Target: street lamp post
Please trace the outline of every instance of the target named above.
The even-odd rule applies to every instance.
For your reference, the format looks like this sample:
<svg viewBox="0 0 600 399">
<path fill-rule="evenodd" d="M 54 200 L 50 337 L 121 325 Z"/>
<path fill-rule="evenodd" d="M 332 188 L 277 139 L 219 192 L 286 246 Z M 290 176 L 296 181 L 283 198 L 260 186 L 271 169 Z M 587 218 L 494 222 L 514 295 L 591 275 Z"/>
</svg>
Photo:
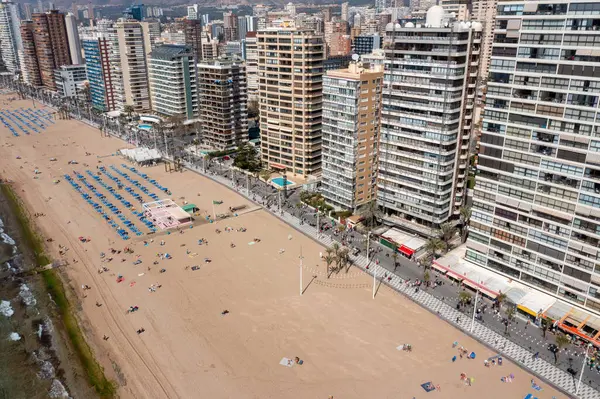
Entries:
<svg viewBox="0 0 600 399">
<path fill-rule="evenodd" d="M 303 294 L 303 273 L 302 268 L 303 270 L 303 264 L 302 247 L 300 247 L 300 257 L 299 255 L 300 262 L 299 266 L 300 280 L 300 287 L 299 285 L 300 290 L 299 291 L 301 297 Z"/>
<path fill-rule="evenodd" d="M 577 395 L 581 386 L 583 376 L 585 367 L 587 362 L 589 350 L 592 346 L 591 342 L 589 344 L 585 346 L 585 350 L 584 359 L 582 365 L 582 367 L 579 378 L 575 393 Z"/>
<path fill-rule="evenodd" d="M 473 313 L 472 318 L 472 323 L 470 329 L 471 333 L 473 331 L 475 322 L 475 313 L 476 315 L 478 297 L 479 290 L 476 290 L 476 295 L 475 300 Z"/>
</svg>

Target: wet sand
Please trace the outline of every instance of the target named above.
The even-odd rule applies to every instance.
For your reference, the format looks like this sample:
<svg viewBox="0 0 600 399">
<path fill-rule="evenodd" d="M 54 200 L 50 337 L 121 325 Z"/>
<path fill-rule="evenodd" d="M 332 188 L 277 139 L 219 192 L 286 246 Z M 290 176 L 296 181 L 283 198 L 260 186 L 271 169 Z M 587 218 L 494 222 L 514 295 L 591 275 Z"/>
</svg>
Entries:
<svg viewBox="0 0 600 399">
<path fill-rule="evenodd" d="M 96 166 L 120 165 L 128 162 L 116 156 L 103 157 L 126 145 L 117 139 L 101 137 L 99 131 L 74 121 L 58 121 L 40 134 L 16 137 L 0 126 L 2 176 L 11 179 L 30 209 L 46 213 L 37 220 L 42 233 L 54 239 L 49 249 L 58 258 L 58 244 L 69 247 L 65 257 L 71 264 L 63 271 L 81 301 L 82 316 L 88 337 L 108 375 L 118 381 L 121 397 L 152 398 L 328 398 L 419 398 L 433 396 L 440 398 L 523 398 L 528 392 L 539 398 L 565 397 L 544 383 L 541 393 L 530 388 L 531 375 L 506 360 L 501 367 L 484 368 L 482 360 L 495 354 L 400 295 L 382 286 L 375 300 L 371 298 L 371 279 L 355 269 L 326 280 L 324 263 L 317 258 L 324 248 L 260 209 L 214 224 L 205 223 L 168 235 L 164 233 L 123 241 L 63 178 L 64 173 L 96 171 Z M 246 199 L 192 172 L 167 173 L 162 166 L 139 169 L 173 191 L 170 197 L 182 205 L 183 198 L 212 214 L 212 200 L 223 200 L 216 213 L 224 213 L 229 206 L 251 205 Z M 451 347 L 454 340 L 477 354 L 477 360 L 450 360 L 458 352 Z M 100 253 L 111 247 L 121 250 L 128 245 L 135 254 L 117 254 L 110 263 L 101 263 Z M 303 296 L 299 295 L 299 251 L 304 255 L 304 283 L 309 285 Z M 280 358 L 299 356 L 305 363 L 290 368 L 279 365 Z M 442 391 L 427 394 L 419 385 L 431 381 Z M 462 372 L 475 378 L 474 386 L 467 386 L 458 378 Z M 171 254 L 174 258 L 154 264 L 158 252 Z M 411 353 L 396 350 L 396 346 L 406 343 L 414 345 Z M 513 373 L 517 379 L 511 383 L 502 383 L 499 378 Z M 9 107 L 29 107 L 31 102 L 15 101 Z M 111 202 L 118 204 L 104 189 L 94 184 Z M 126 315 L 126 309 L 136 304 L 138 312 Z M 209 239 L 209 246 L 196 244 L 199 238 Z M 129 211 L 124 214 L 145 231 Z M 111 270 L 98 275 L 100 266 L 105 265 Z M 90 237 L 91 242 L 81 243 L 78 236 Z M 163 285 L 154 292 L 148 290 L 152 284 Z M 124 276 L 124 282 L 116 282 L 118 273 Z M 92 288 L 84 292 L 80 285 L 87 284 Z M 142 239 L 155 239 L 145 247 Z M 262 242 L 248 245 L 257 236 Z M 200 265 L 198 272 L 185 268 Z M 135 331 L 143 327 L 146 331 L 139 336 Z M 79 165 L 68 165 L 68 160 L 76 160 Z M 33 169 L 42 171 L 35 180 Z M 133 265 L 138 255 L 143 263 Z M 234 231 L 245 226 L 246 232 Z M 102 175 L 103 181 L 115 185 Z"/>
</svg>

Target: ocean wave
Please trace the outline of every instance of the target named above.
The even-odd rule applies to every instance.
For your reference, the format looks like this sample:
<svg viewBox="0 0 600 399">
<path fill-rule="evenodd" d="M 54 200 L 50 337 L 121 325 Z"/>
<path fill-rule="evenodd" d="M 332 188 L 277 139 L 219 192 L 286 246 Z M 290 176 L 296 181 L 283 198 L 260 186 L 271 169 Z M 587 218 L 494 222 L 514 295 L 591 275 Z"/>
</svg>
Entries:
<svg viewBox="0 0 600 399">
<path fill-rule="evenodd" d="M 20 288 L 19 295 L 21 299 L 26 306 L 35 306 L 37 302 L 37 301 L 33 294 L 29 288 L 26 284 L 22 284 Z"/>
<path fill-rule="evenodd" d="M 58 379 L 54 379 L 52 383 L 51 387 L 47 395 L 51 398 L 69 398 L 68 392 L 66 390 L 64 386 Z"/>
<path fill-rule="evenodd" d="M 1 230 L 3 229 L 0 229 L 0 237 L 1 237 L 3 242 L 9 245 L 14 246 L 16 245 L 16 242 L 8 235 Z"/>
<path fill-rule="evenodd" d="M 14 314 L 14 310 L 13 310 L 9 301 L 2 300 L 0 303 L 0 314 L 1 314 L 6 317 L 10 317 Z"/>
</svg>

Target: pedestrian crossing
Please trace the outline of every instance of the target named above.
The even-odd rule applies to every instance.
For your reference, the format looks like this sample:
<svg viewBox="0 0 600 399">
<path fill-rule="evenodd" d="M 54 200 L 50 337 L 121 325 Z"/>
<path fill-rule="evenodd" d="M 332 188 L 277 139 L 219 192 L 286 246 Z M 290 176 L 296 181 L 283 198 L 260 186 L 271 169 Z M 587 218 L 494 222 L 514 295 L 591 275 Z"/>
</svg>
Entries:
<svg viewBox="0 0 600 399">
<path fill-rule="evenodd" d="M 545 360 L 539 358 L 534 360 L 534 353 L 511 341 L 499 333 L 478 322 L 473 323 L 472 319 L 436 297 L 421 289 L 416 289 L 398 276 L 390 273 L 382 267 L 376 267 L 372 262 L 369 266 L 366 257 L 360 254 L 356 256 L 350 255 L 353 264 L 372 276 L 374 272 L 378 280 L 422 306 L 437 314 L 444 319 L 506 357 L 561 389 L 572 394 L 575 392 L 575 380 L 571 375 Z M 287 212 L 280 213 L 264 208 L 269 212 L 302 233 L 328 247 L 332 246 L 336 241 L 326 234 L 319 235 L 316 228 L 306 223 L 301 224 L 299 219 Z M 598 399 L 600 393 L 583 382 L 576 397 L 583 399 Z M 228 187 L 232 187 L 231 181 L 219 175 L 207 175 L 195 167 L 191 168 L 203 175 Z M 232 188 L 242 195 L 251 200 L 246 194 L 244 188 Z M 258 202 L 262 202 L 263 198 L 259 195 L 253 194 Z"/>
</svg>

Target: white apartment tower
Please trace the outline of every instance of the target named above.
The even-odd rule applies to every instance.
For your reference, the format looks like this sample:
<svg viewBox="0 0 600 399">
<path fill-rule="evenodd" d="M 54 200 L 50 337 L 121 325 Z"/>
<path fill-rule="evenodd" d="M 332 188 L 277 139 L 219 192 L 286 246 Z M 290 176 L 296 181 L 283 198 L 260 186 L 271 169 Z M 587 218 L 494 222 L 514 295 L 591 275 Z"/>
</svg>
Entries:
<svg viewBox="0 0 600 399">
<path fill-rule="evenodd" d="M 119 91 L 117 94 L 121 108 L 127 105 L 132 105 L 136 111 L 149 111 L 151 108 L 151 98 L 148 77 L 148 56 L 152 49 L 149 29 L 147 22 L 127 21 L 120 21 L 115 24 L 116 29 L 120 61 L 118 64 L 120 79 Z"/>
<path fill-rule="evenodd" d="M 195 56 L 192 46 L 166 44 L 155 47 L 149 57 L 149 80 L 151 91 L 152 109 L 157 113 L 164 116 L 182 115 L 189 119 L 193 119 L 198 113 L 198 101 L 196 69 L 194 64 Z"/>
<path fill-rule="evenodd" d="M 443 25 L 444 11 L 440 6 L 433 6 L 427 13 L 426 25 L 415 27 L 411 22 L 403 25 L 391 23 L 387 25 L 384 41 L 385 61 L 386 65 L 382 130 L 379 158 L 378 202 L 386 214 L 386 221 L 407 230 L 425 236 L 436 236 L 441 224 L 457 218 L 466 200 L 466 180 L 475 100 L 482 26 L 477 23 L 456 22 L 447 27 Z"/>
<path fill-rule="evenodd" d="M 600 3 L 596 1 L 559 1 L 552 3 L 528 1 L 498 1 L 485 111 L 483 119 L 481 144 L 466 257 L 475 263 L 581 308 L 600 316 L 600 17 Z M 597 327 L 595 332 L 586 329 L 585 335 L 600 337 Z M 573 327 L 579 331 L 585 323 L 578 324 Z"/>
<path fill-rule="evenodd" d="M 248 99 L 251 100 L 258 100 L 258 56 L 257 37 L 256 32 L 248 32 L 245 41 L 245 49 L 244 53 L 245 55 L 247 79 Z"/>
<path fill-rule="evenodd" d="M 261 138 L 261 151 L 262 161 L 270 167 L 289 171 L 295 175 L 305 176 L 319 174 L 321 170 L 321 138 L 323 62 L 325 57 L 325 47 L 323 36 L 312 31 L 295 28 L 268 28 L 257 33 L 259 80 L 259 103 Z"/>
<path fill-rule="evenodd" d="M 363 204 L 376 200 L 378 146 L 380 135 L 382 103 L 383 65 L 375 65 L 370 69 L 364 68 L 361 63 L 352 62 L 348 68 L 328 71 L 323 80 L 323 138 L 322 161 L 323 167 L 321 191 L 327 202 L 337 208 L 354 211 Z"/>
<path fill-rule="evenodd" d="M 69 49 L 73 65 L 80 65 L 84 63 L 80 38 L 77 27 L 77 20 L 74 14 L 68 13 L 65 17 L 65 23 L 67 34 L 68 41 L 69 45 Z"/>
<path fill-rule="evenodd" d="M 20 30 L 20 19 L 19 15 L 18 4 L 8 0 L 3 0 L 0 3 L 0 42 L 1 46 L 0 55 L 1 59 L 0 64 L 4 64 L 9 72 L 14 73 L 18 73 L 20 69 L 19 64 L 19 52 L 24 50 Z"/>
</svg>

